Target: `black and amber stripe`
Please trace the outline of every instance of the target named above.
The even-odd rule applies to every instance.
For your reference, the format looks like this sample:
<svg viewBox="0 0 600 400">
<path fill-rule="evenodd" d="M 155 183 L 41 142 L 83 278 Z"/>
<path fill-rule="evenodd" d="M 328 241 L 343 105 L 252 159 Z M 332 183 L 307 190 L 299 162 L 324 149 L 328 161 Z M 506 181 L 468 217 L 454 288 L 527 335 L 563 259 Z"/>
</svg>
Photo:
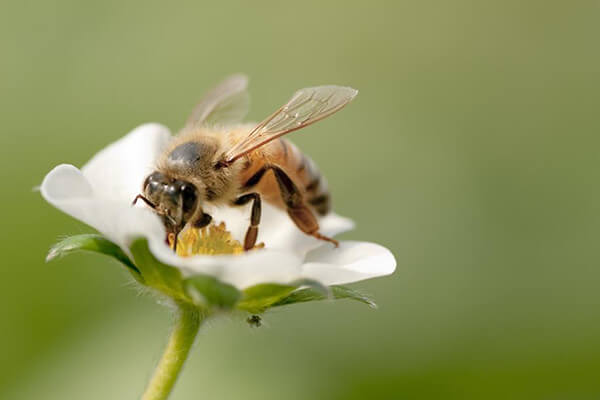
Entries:
<svg viewBox="0 0 600 400">
<path fill-rule="evenodd" d="M 277 203 L 283 207 L 285 202 L 281 197 L 276 181 L 270 173 L 266 174 L 268 170 L 277 167 L 289 177 L 296 187 L 301 197 L 311 209 L 320 215 L 325 215 L 330 211 L 331 207 L 330 195 L 325 178 L 320 173 L 318 168 L 312 159 L 305 155 L 292 143 L 284 139 L 277 139 L 272 142 L 261 152 L 252 153 L 242 169 L 242 191 L 257 190 L 263 193 L 266 202 L 274 199 L 269 195 L 276 191 Z"/>
<path fill-rule="evenodd" d="M 288 146 L 293 146 L 294 152 L 298 154 L 297 161 L 296 172 L 304 186 L 306 200 L 315 210 L 318 214 L 323 215 L 327 214 L 331 208 L 331 200 L 326 179 L 323 177 L 318 168 L 312 159 L 298 150 L 292 143 L 286 141 Z"/>
</svg>

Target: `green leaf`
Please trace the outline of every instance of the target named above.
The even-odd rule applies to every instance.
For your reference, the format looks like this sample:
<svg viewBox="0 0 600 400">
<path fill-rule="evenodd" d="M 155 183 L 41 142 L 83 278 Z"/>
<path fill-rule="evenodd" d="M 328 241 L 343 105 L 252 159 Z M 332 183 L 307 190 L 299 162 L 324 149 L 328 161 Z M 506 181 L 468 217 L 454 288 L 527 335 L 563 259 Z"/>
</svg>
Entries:
<svg viewBox="0 0 600 400">
<path fill-rule="evenodd" d="M 192 300 L 184 289 L 182 276 L 180 271 L 176 268 L 165 264 L 156 259 L 149 249 L 147 239 L 143 238 L 139 238 L 134 241 L 130 247 L 133 256 L 136 264 L 144 280 L 144 284 L 154 288 L 176 299 L 183 300 L 188 302 Z"/>
<path fill-rule="evenodd" d="M 304 286 L 311 289 L 315 294 L 319 294 L 324 298 L 328 298 L 332 296 L 330 288 L 316 281 L 308 279 L 301 279 L 288 284 L 275 284 L 271 283 L 265 284 L 259 284 L 248 288 L 243 291 L 243 299 L 237 304 L 237 308 L 253 313 L 261 313 L 275 304 L 286 298 L 300 287 Z"/>
<path fill-rule="evenodd" d="M 247 288 L 243 292 L 243 297 L 236 307 L 251 313 L 259 313 L 263 312 L 273 304 L 286 297 L 298 287 L 296 286 L 277 284 L 260 284 Z"/>
<path fill-rule="evenodd" d="M 135 278 L 139 280 L 141 278 L 139 270 L 130 259 L 123 251 L 120 247 L 99 234 L 82 234 L 69 237 L 55 244 L 50 250 L 45 260 L 48 262 L 58 257 L 61 257 L 79 251 L 95 252 L 109 256 L 117 260 L 130 269 Z"/>
<path fill-rule="evenodd" d="M 234 286 L 221 282 L 213 277 L 202 275 L 196 275 L 184 281 L 184 286 L 189 296 L 198 304 L 206 306 L 216 306 L 226 308 L 230 308 L 235 305 L 242 295 Z"/>
<path fill-rule="evenodd" d="M 328 298 L 339 299 L 352 299 L 363 303 L 373 308 L 377 307 L 375 302 L 367 296 L 347 287 L 341 286 L 331 286 L 331 297 L 329 297 L 311 287 L 312 288 L 304 288 L 295 291 L 271 305 L 273 307 L 287 305 L 302 302 L 307 302 L 311 301 L 324 300 Z"/>
<path fill-rule="evenodd" d="M 326 298 L 333 298 L 333 294 L 331 288 L 317 281 L 310 279 L 301 279 L 293 282 L 293 286 L 297 288 L 304 287 L 312 289 L 317 293 L 321 294 Z"/>
</svg>

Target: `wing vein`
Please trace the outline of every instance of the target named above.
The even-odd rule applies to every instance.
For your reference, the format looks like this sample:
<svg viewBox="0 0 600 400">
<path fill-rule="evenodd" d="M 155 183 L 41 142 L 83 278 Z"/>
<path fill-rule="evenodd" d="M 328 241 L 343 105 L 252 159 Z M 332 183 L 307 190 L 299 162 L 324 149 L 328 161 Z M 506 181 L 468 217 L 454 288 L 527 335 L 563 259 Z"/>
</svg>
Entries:
<svg viewBox="0 0 600 400">
<path fill-rule="evenodd" d="M 252 129 L 246 137 L 232 147 L 225 155 L 225 163 L 229 164 L 273 140 L 281 136 L 310 125 L 337 112 L 351 101 L 358 92 L 354 89 L 348 87 L 332 86 L 321 86 L 298 90 L 288 102 Z"/>
</svg>

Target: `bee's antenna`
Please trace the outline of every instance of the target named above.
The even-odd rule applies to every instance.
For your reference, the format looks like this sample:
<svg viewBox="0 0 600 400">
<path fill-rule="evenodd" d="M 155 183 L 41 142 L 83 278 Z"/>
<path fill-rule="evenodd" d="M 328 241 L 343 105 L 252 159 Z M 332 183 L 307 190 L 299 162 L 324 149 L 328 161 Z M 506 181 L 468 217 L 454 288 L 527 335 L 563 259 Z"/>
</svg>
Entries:
<svg viewBox="0 0 600 400">
<path fill-rule="evenodd" d="M 132 206 L 136 204 L 139 199 L 140 199 L 146 203 L 147 205 L 153 209 L 156 209 L 156 205 L 154 204 L 141 194 L 138 194 L 135 198 L 132 203 Z"/>
</svg>

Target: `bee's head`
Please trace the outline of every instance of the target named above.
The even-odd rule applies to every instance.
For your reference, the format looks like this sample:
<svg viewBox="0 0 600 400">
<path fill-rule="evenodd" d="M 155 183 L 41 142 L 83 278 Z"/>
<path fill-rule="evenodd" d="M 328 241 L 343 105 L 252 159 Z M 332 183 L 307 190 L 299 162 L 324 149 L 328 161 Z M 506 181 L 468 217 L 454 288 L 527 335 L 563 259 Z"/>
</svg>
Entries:
<svg viewBox="0 0 600 400">
<path fill-rule="evenodd" d="M 171 178 L 160 172 L 155 171 L 146 178 L 143 185 L 143 193 L 145 198 L 163 219 L 168 230 L 172 232 L 177 232 L 182 229 L 185 225 L 193 216 L 198 206 L 198 190 L 192 183 Z"/>
</svg>

